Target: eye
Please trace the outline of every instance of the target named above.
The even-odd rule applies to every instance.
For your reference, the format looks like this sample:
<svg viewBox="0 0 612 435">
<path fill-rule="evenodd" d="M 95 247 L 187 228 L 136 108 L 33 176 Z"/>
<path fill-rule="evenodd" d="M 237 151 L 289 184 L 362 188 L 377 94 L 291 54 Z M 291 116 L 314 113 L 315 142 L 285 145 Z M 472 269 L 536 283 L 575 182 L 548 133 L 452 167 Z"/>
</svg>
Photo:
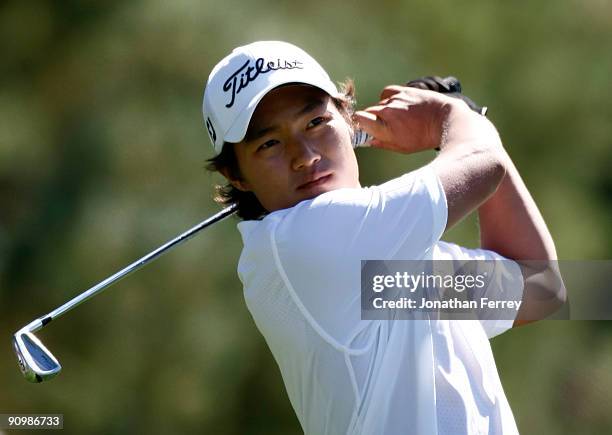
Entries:
<svg viewBox="0 0 612 435">
<path fill-rule="evenodd" d="M 278 144 L 280 142 L 277 140 L 271 139 L 273 140 L 269 140 L 262 144 L 257 148 L 257 151 L 260 151 L 265 150 L 274 146 Z"/>
<path fill-rule="evenodd" d="M 316 127 L 317 126 L 327 121 L 327 118 L 322 116 L 320 116 L 311 120 L 308 124 L 308 128 Z"/>
</svg>

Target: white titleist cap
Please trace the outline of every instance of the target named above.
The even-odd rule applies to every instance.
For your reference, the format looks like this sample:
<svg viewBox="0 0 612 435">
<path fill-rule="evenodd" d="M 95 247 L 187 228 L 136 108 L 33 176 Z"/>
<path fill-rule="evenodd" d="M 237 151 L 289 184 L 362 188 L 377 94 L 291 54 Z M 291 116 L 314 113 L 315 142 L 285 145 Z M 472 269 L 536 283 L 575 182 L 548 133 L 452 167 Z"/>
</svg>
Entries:
<svg viewBox="0 0 612 435">
<path fill-rule="evenodd" d="M 259 41 L 235 49 L 214 67 L 208 79 L 204 94 L 203 109 L 204 121 L 216 154 L 221 152 L 224 142 L 236 143 L 243 140 L 251 118 L 259 102 L 271 90 L 279 86 L 290 83 L 302 83 L 314 86 L 335 97 L 338 93 L 337 88 L 323 68 L 310 56 L 301 49 L 289 43 L 277 41 Z"/>
</svg>

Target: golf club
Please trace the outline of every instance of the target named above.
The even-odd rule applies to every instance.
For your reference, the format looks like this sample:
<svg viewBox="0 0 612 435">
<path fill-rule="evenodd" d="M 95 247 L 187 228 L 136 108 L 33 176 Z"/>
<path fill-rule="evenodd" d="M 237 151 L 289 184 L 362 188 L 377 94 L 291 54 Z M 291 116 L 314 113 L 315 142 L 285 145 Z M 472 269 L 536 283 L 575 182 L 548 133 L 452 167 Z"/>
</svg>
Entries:
<svg viewBox="0 0 612 435">
<path fill-rule="evenodd" d="M 34 333 L 62 315 L 131 273 L 139 269 L 175 247 L 188 240 L 203 229 L 231 215 L 237 211 L 237 205 L 233 204 L 188 230 L 136 261 L 77 296 L 58 308 L 26 325 L 15 333 L 12 341 L 21 371 L 26 379 L 31 382 L 38 383 L 55 377 L 61 370 L 61 366 L 58 361 L 53 355 L 37 338 Z"/>
</svg>

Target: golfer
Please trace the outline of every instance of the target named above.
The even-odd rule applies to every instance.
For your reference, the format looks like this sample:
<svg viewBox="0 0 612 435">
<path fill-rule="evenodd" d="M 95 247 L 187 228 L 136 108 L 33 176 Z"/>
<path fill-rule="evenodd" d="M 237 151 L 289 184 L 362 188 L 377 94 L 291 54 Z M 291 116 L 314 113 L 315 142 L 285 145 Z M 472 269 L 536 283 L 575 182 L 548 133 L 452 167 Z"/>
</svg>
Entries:
<svg viewBox="0 0 612 435">
<path fill-rule="evenodd" d="M 204 119 L 215 153 L 208 166 L 228 179 L 218 193 L 225 204 L 237 204 L 241 221 L 238 226 L 244 245 L 237 267 L 247 305 L 277 362 L 292 405 L 305 434 L 516 434 L 517 426 L 502 387 L 488 340 L 512 327 L 545 317 L 562 306 L 566 296 L 552 261 L 556 259 L 555 245 L 542 217 L 490 120 L 469 109 L 464 101 L 431 91 L 399 86 L 386 86 L 377 105 L 353 113 L 353 87 L 350 82 L 338 89 L 321 66 L 300 48 L 284 42 L 262 41 L 237 48 L 214 67 L 206 85 L 203 106 Z M 451 259 L 504 260 L 505 270 L 487 285 L 488 295 L 511 295 L 523 302 L 512 320 L 361 320 L 360 270 L 363 259 L 392 260 Z M 440 152 L 428 165 L 377 186 L 362 187 L 352 142 L 358 128 L 374 138 L 370 145 L 383 151 L 407 154 L 439 148 Z M 471 250 L 439 240 L 447 230 L 473 211 L 478 211 L 482 249 Z M 547 267 L 530 268 L 526 260 L 544 260 Z"/>
</svg>

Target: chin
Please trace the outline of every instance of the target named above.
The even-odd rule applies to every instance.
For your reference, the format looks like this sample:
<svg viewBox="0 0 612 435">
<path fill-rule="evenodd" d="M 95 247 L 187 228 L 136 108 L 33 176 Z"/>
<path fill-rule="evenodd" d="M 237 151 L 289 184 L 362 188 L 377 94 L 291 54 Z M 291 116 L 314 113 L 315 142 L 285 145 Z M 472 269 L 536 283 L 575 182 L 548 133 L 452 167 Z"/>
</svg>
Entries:
<svg viewBox="0 0 612 435">
<path fill-rule="evenodd" d="M 307 192 L 304 192 L 304 198 L 301 200 L 307 199 L 311 199 L 315 198 L 320 195 L 337 189 L 332 187 L 328 188 L 320 187 L 319 188 L 311 189 Z"/>
</svg>

